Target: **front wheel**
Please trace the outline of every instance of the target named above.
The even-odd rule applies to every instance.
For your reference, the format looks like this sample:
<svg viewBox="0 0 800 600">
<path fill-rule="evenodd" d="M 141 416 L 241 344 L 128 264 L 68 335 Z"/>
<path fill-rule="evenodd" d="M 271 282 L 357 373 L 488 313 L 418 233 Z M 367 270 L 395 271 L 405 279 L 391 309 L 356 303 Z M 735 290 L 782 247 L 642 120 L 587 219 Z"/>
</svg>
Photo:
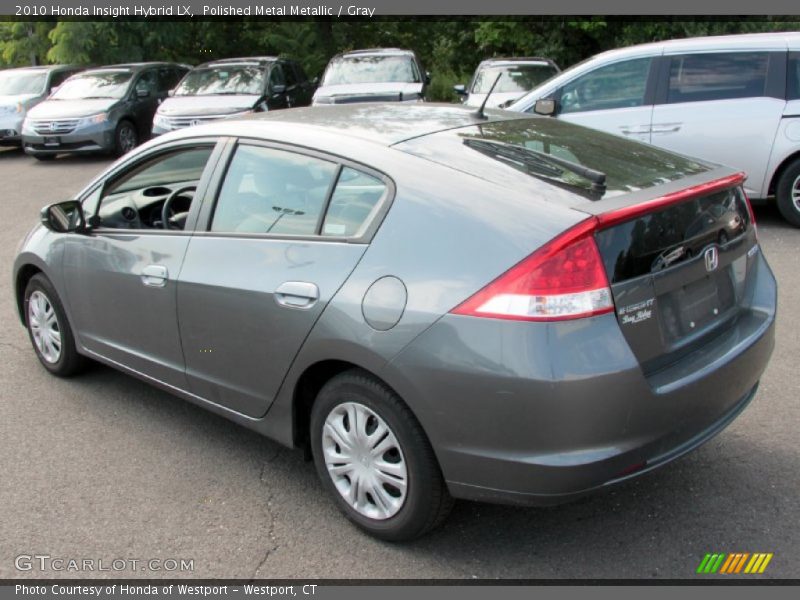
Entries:
<svg viewBox="0 0 800 600">
<path fill-rule="evenodd" d="M 312 451 L 317 472 L 339 507 L 352 522 L 376 537 L 390 541 L 402 541 L 417 538 L 440 524 L 449 513 L 452 503 L 431 446 L 415 417 L 397 395 L 379 381 L 363 371 L 353 370 L 334 377 L 322 388 L 312 408 L 311 421 Z"/>
<path fill-rule="evenodd" d="M 138 144 L 138 135 L 135 127 L 130 121 L 124 120 L 118 124 L 115 134 L 115 141 L 114 154 L 119 157 L 134 149 Z"/>
<path fill-rule="evenodd" d="M 25 322 L 35 352 L 42 365 L 52 374 L 65 377 L 79 372 L 85 365 L 86 359 L 77 352 L 74 337 L 58 295 L 49 280 L 42 274 L 37 274 L 30 279 L 24 293 Z"/>
<path fill-rule="evenodd" d="M 800 160 L 795 160 L 786 169 L 781 176 L 776 187 L 776 199 L 779 210 L 784 218 L 790 223 L 796 227 L 800 227 Z"/>
</svg>

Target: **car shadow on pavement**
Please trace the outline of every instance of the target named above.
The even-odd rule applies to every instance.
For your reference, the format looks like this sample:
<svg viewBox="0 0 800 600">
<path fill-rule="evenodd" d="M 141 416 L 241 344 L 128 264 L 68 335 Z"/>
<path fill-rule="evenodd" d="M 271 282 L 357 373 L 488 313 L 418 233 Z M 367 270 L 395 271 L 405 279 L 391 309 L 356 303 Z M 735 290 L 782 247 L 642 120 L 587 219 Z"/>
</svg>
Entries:
<svg viewBox="0 0 800 600">
<path fill-rule="evenodd" d="M 440 571 L 451 577 L 555 578 L 566 577 L 610 578 L 690 577 L 706 551 L 777 551 L 785 544 L 773 535 L 782 532 L 799 516 L 786 514 L 784 497 L 792 497 L 797 488 L 797 477 L 791 467 L 797 460 L 775 452 L 768 442 L 756 443 L 738 431 L 737 423 L 696 451 L 666 467 L 610 489 L 560 506 L 541 508 L 500 506 L 460 501 L 444 525 L 420 540 L 404 544 L 389 544 L 372 539 L 351 526 L 336 509 L 317 480 L 313 464 L 304 461 L 301 452 L 289 450 L 253 432 L 109 368 L 97 365 L 82 377 L 69 380 L 69 385 L 81 388 L 81 396 L 99 412 L 125 413 L 140 426 L 165 428 L 177 444 L 202 448 L 203 456 L 223 456 L 233 465 L 260 464 L 258 473 L 244 467 L 233 475 L 237 489 L 245 489 L 257 477 L 265 515 L 263 527 L 268 529 L 269 544 L 251 576 L 272 577 L 306 576 L 327 577 L 359 576 L 334 567 L 342 558 L 325 558 L 333 563 L 315 573 L 304 572 L 296 557 L 321 536 L 348 539 L 347 545 L 400 562 L 388 575 L 377 572 L 369 577 L 437 577 Z M 419 562 L 439 565 L 437 572 L 401 567 Z M 741 416 L 746 420 L 753 410 L 753 406 Z"/>
</svg>

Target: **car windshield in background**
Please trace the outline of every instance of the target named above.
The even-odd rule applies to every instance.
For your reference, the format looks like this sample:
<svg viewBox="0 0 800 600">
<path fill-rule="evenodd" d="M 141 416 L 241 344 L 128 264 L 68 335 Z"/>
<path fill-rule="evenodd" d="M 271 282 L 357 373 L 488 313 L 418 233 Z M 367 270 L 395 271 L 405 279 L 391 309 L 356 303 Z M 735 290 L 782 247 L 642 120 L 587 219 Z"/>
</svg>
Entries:
<svg viewBox="0 0 800 600">
<path fill-rule="evenodd" d="M 331 62 L 325 73 L 322 85 L 338 85 L 372 83 L 421 83 L 421 77 L 415 63 L 409 56 L 354 56 L 337 58 Z"/>
<path fill-rule="evenodd" d="M 631 192 L 676 180 L 709 170 L 710 166 L 650 146 L 626 140 L 613 135 L 550 119 L 538 118 L 494 122 L 450 130 L 410 140 L 395 147 L 400 149 L 504 185 L 525 184 L 524 176 L 546 181 L 586 196 L 591 196 L 593 180 L 579 173 L 578 165 L 606 175 L 604 198 Z M 512 175 L 514 171 L 524 174 L 522 178 Z M 556 159 L 548 161 L 548 155 Z"/>
<path fill-rule="evenodd" d="M 191 71 L 180 83 L 176 89 L 175 96 L 235 95 L 261 95 L 264 85 L 264 69 L 253 66 L 228 66 L 224 67 L 202 68 Z"/>
<path fill-rule="evenodd" d="M 512 66 L 487 67 L 481 69 L 476 76 L 471 92 L 481 94 L 488 93 L 498 74 L 503 73 L 493 92 L 500 93 L 523 92 L 529 91 L 559 72 L 552 65 L 516 65 Z"/>
<path fill-rule="evenodd" d="M 102 98 L 116 99 L 124 97 L 133 76 L 132 72 L 120 71 L 108 71 L 83 74 L 69 79 L 55 92 L 51 98 L 57 100 L 97 99 Z"/>
<path fill-rule="evenodd" d="M 31 73 L 10 72 L 6 73 L 0 73 L 0 95 L 9 95 L 40 94 L 44 90 L 47 74 L 42 72 L 36 73 Z"/>
</svg>

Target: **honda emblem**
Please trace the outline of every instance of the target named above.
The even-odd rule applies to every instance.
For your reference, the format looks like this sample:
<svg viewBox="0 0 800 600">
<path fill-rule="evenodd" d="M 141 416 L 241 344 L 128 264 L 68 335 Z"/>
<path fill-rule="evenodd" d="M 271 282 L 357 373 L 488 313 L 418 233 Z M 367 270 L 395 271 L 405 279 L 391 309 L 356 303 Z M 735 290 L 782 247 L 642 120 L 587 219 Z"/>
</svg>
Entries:
<svg viewBox="0 0 800 600">
<path fill-rule="evenodd" d="M 712 246 L 705 250 L 704 256 L 706 271 L 711 272 L 717 269 L 719 263 L 719 259 L 718 250 L 716 246 Z"/>
</svg>

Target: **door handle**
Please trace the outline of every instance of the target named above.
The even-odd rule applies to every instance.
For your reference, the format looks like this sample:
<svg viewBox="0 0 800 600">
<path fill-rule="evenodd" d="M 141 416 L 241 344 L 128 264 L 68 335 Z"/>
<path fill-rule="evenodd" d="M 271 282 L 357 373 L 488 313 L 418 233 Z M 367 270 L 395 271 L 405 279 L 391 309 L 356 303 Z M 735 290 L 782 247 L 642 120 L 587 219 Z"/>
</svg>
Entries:
<svg viewBox="0 0 800 600">
<path fill-rule="evenodd" d="M 291 308 L 296 308 L 307 309 L 313 306 L 319 298 L 319 289 L 314 283 L 289 281 L 282 284 L 277 288 L 274 295 L 276 301 L 279 305 Z"/>
<path fill-rule="evenodd" d="M 654 124 L 651 129 L 651 132 L 655 134 L 658 133 L 664 134 L 665 133 L 673 133 L 678 131 L 681 129 L 682 123 L 663 123 L 659 124 Z"/>
<path fill-rule="evenodd" d="M 144 285 L 151 287 L 165 287 L 168 276 L 168 271 L 166 267 L 162 265 L 149 265 L 144 267 L 141 274 L 141 278 Z"/>
<path fill-rule="evenodd" d="M 649 125 L 643 125 L 639 126 L 621 126 L 620 130 L 623 135 L 640 135 L 650 133 L 651 129 Z"/>
</svg>

